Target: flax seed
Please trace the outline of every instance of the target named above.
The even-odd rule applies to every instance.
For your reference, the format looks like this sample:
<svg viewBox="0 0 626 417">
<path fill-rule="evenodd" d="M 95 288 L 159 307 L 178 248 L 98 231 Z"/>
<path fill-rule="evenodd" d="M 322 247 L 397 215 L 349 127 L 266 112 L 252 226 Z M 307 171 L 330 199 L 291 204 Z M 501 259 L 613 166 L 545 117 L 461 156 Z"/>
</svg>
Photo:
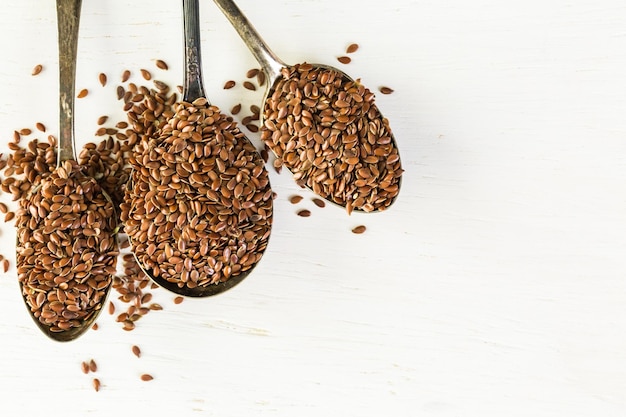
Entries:
<svg viewBox="0 0 626 417">
<path fill-rule="evenodd" d="M 139 347 L 135 345 L 132 346 L 132 351 L 135 356 L 139 358 L 141 355 L 141 351 Z"/>
<path fill-rule="evenodd" d="M 229 89 L 233 88 L 236 84 L 236 82 L 232 80 L 228 80 L 230 81 L 226 81 L 223 88 L 225 89 Z"/>
<path fill-rule="evenodd" d="M 337 58 L 338 61 L 343 64 L 349 64 L 351 62 L 351 58 L 347 56 L 341 56 Z"/>
<path fill-rule="evenodd" d="M 36 125 L 36 127 L 39 131 L 44 132 L 46 131 L 46 128 L 44 124 L 40 122 L 37 122 Z"/>
<path fill-rule="evenodd" d="M 88 94 L 88 89 L 81 89 L 77 95 L 77 98 L 83 98 L 87 96 Z"/>
<path fill-rule="evenodd" d="M 310 210 L 306 209 L 302 209 L 298 211 L 297 210 L 297 215 L 301 217 L 309 217 L 311 214 Z"/>
<path fill-rule="evenodd" d="M 346 53 L 352 53 L 356 52 L 359 48 L 359 45 L 355 43 L 353 43 L 349 45 L 346 50 Z"/>
<path fill-rule="evenodd" d="M 131 74 L 130 70 L 124 70 L 122 74 L 121 81 L 124 82 L 128 81 L 131 75 Z"/>
<path fill-rule="evenodd" d="M 41 73 L 43 69 L 43 66 L 41 64 L 37 64 L 33 69 L 32 71 L 32 75 L 35 76 Z"/>
<path fill-rule="evenodd" d="M 394 92 L 394 90 L 390 88 L 385 86 L 381 86 L 379 89 L 379 91 L 383 94 L 390 94 Z"/>
<path fill-rule="evenodd" d="M 142 374 L 140 377 L 141 380 L 144 381 L 152 381 L 154 379 L 152 375 L 148 374 Z"/>
<path fill-rule="evenodd" d="M 107 82 L 107 78 L 106 74 L 102 73 L 101 72 L 98 76 L 98 79 L 100 83 L 103 87 L 105 86 Z"/>
<path fill-rule="evenodd" d="M 361 234 L 365 232 L 366 230 L 366 226 L 362 225 L 358 225 L 360 226 L 357 226 L 352 229 L 352 233 L 359 234 Z"/>
<path fill-rule="evenodd" d="M 244 81 L 243 84 L 244 88 L 248 89 L 249 90 L 254 91 L 256 90 L 256 86 L 252 83 L 249 81 Z"/>
<path fill-rule="evenodd" d="M 156 62 L 156 66 L 160 69 L 164 70 L 168 70 L 168 66 L 163 60 L 159 59 L 157 59 Z"/>
<path fill-rule="evenodd" d="M 152 76 L 150 72 L 146 69 L 140 69 L 141 74 L 144 79 L 148 81 L 152 79 Z"/>
</svg>

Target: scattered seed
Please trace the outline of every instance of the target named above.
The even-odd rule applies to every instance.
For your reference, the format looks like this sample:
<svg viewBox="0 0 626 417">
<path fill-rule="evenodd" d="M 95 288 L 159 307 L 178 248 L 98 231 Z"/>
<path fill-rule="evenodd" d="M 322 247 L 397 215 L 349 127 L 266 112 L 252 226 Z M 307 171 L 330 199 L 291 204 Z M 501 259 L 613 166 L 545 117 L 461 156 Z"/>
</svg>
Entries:
<svg viewBox="0 0 626 417">
<path fill-rule="evenodd" d="M 236 82 L 232 80 L 230 80 L 225 83 L 223 88 L 225 89 L 229 89 L 233 88 L 236 84 Z"/>
<path fill-rule="evenodd" d="M 4 259 L 2 262 L 3 268 L 4 273 L 7 273 L 9 269 L 9 261 L 8 259 Z"/>
<path fill-rule="evenodd" d="M 22 136 L 27 136 L 31 134 L 32 132 L 32 130 L 28 128 L 24 128 L 20 130 L 19 133 Z"/>
<path fill-rule="evenodd" d="M 131 74 L 130 70 L 124 70 L 122 74 L 121 81 L 124 82 L 128 81 L 131 75 Z"/>
<path fill-rule="evenodd" d="M 100 380 L 98 378 L 94 378 L 92 382 L 94 388 L 97 393 L 100 390 L 101 384 Z"/>
<path fill-rule="evenodd" d="M 109 117 L 105 115 L 98 117 L 97 123 L 98 125 L 102 125 L 105 124 Z"/>
<path fill-rule="evenodd" d="M 99 323 L 93 323 L 92 328 L 92 330 L 97 331 L 99 327 L 98 324 Z"/>
<path fill-rule="evenodd" d="M 14 219 L 15 217 L 15 213 L 11 211 L 10 211 L 6 213 L 5 218 L 5 222 L 8 222 Z"/>
<path fill-rule="evenodd" d="M 81 364 L 81 369 L 84 374 L 85 374 L 89 373 L 90 369 L 89 368 L 89 364 L 87 362 L 83 361 Z"/>
<path fill-rule="evenodd" d="M 231 110 L 231 114 L 233 115 L 237 115 L 240 112 L 241 108 L 241 104 L 236 104 Z"/>
<path fill-rule="evenodd" d="M 292 195 L 289 199 L 290 203 L 295 204 L 300 203 L 298 202 L 302 201 L 303 197 L 299 195 Z"/>
<path fill-rule="evenodd" d="M 246 74 L 247 79 L 248 78 L 252 78 L 255 77 L 259 73 L 259 69 L 255 68 L 251 68 L 253 69 L 248 70 Z"/>
<path fill-rule="evenodd" d="M 326 204 L 325 205 L 325 201 L 319 198 L 315 197 L 313 198 L 312 199 L 313 203 L 317 206 L 321 208 L 324 208 Z"/>
<path fill-rule="evenodd" d="M 108 312 L 111 316 L 112 315 L 115 313 L 115 305 L 110 301 L 108 305 Z"/>
<path fill-rule="evenodd" d="M 156 66 L 160 69 L 164 70 L 168 70 L 168 66 L 163 60 L 159 59 L 157 59 L 156 62 Z"/>
<path fill-rule="evenodd" d="M 250 123 L 249 123 L 245 125 L 247 129 L 251 132 L 255 133 L 258 132 L 259 128 L 257 125 Z"/>
<path fill-rule="evenodd" d="M 361 234 L 365 232 L 366 230 L 366 226 L 362 225 L 361 225 L 354 227 L 352 230 L 353 233 L 357 234 Z"/>
<path fill-rule="evenodd" d="M 88 90 L 86 89 L 81 89 L 77 95 L 77 98 L 83 98 L 87 96 L 88 94 Z"/>
<path fill-rule="evenodd" d="M 297 215 L 301 217 L 309 217 L 311 214 L 310 210 L 306 209 L 302 209 L 298 211 L 297 210 Z"/>
<path fill-rule="evenodd" d="M 379 91 L 383 94 L 390 94 L 394 92 L 394 90 L 390 88 L 385 86 L 381 86 L 379 89 Z"/>
<path fill-rule="evenodd" d="M 44 132 L 46 131 L 46 128 L 44 124 L 40 122 L 37 122 L 36 125 L 36 127 L 39 131 Z"/>
<path fill-rule="evenodd" d="M 247 90 L 255 91 L 256 89 L 256 87 L 252 82 L 248 81 L 244 81 L 243 84 L 244 88 L 249 89 Z"/>
<path fill-rule="evenodd" d="M 43 66 L 41 64 L 37 64 L 33 69 L 32 71 L 32 75 L 35 76 L 41 73 L 43 69 Z"/>
<path fill-rule="evenodd" d="M 352 53 L 356 52 L 359 48 L 359 45 L 355 43 L 353 43 L 349 45 L 346 50 L 346 53 Z"/>
<path fill-rule="evenodd" d="M 148 81 L 152 79 L 152 75 L 151 74 L 148 70 L 144 69 L 140 69 L 140 71 L 142 75 L 143 78 Z"/>
<path fill-rule="evenodd" d="M 142 374 L 140 378 L 141 378 L 142 381 L 150 381 L 154 379 L 152 375 L 148 374 Z"/>
<path fill-rule="evenodd" d="M 139 358 L 141 355 L 141 351 L 139 347 L 133 344 L 132 349 L 133 354 Z"/>
<path fill-rule="evenodd" d="M 338 61 L 343 64 L 349 64 L 351 62 L 351 58 L 347 56 L 342 56 L 337 58 Z"/>
<path fill-rule="evenodd" d="M 185 299 L 181 296 L 178 296 L 174 298 L 174 303 L 177 304 L 181 304 L 184 300 Z"/>
<path fill-rule="evenodd" d="M 96 372 L 98 368 L 96 363 L 92 358 L 89 362 L 89 370 L 92 372 Z"/>
<path fill-rule="evenodd" d="M 102 73 L 101 72 L 98 76 L 99 81 L 100 83 L 103 87 L 105 86 L 107 82 L 107 78 L 106 74 Z"/>
</svg>

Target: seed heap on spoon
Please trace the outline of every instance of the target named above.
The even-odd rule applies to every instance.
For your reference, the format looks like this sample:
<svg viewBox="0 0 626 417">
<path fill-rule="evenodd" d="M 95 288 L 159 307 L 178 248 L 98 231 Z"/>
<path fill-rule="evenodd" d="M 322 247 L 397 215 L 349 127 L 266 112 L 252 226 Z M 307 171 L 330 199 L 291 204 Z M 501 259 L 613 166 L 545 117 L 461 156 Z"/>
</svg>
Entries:
<svg viewBox="0 0 626 417">
<path fill-rule="evenodd" d="M 191 296 L 207 296 L 222 291 L 242 279 L 260 260 L 268 242 L 272 221 L 272 193 L 267 172 L 262 159 L 252 144 L 239 129 L 233 119 L 208 102 L 204 95 L 200 73 L 199 36 L 197 21 L 197 0 L 183 0 L 183 10 L 185 18 L 186 64 L 184 99 L 175 108 L 175 113 L 153 137 L 144 137 L 135 149 L 135 154 L 130 161 L 134 169 L 122 209 L 122 218 L 134 252 L 140 263 L 156 282 L 172 291 Z"/>
</svg>

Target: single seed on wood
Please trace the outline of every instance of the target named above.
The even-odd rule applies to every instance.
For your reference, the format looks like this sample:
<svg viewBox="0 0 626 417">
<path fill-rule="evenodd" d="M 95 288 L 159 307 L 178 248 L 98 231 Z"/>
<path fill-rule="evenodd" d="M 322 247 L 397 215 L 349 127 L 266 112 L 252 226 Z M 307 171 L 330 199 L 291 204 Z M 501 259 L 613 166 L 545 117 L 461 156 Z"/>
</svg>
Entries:
<svg viewBox="0 0 626 417">
<path fill-rule="evenodd" d="M 99 323 L 94 323 L 92 326 L 92 330 L 97 331 L 99 327 L 98 324 Z"/>
<path fill-rule="evenodd" d="M 141 378 L 142 381 L 150 381 L 154 379 L 150 374 L 142 374 L 140 378 Z"/>
<path fill-rule="evenodd" d="M 354 227 L 352 230 L 353 233 L 357 234 L 361 234 L 365 232 L 366 230 L 366 226 L 362 225 L 361 225 Z"/>
<path fill-rule="evenodd" d="M 142 75 L 143 78 L 148 81 L 151 80 L 152 76 L 150 72 L 149 71 L 145 69 L 141 69 L 140 71 Z"/>
<path fill-rule="evenodd" d="M 37 122 L 36 125 L 36 127 L 39 131 L 44 132 L 46 131 L 46 128 L 44 124 L 40 122 Z"/>
<path fill-rule="evenodd" d="M 77 95 L 77 98 L 83 98 L 87 96 L 88 94 L 88 89 L 81 89 Z"/>
<path fill-rule="evenodd" d="M 37 64 L 33 69 L 32 71 L 32 75 L 35 76 L 41 73 L 43 69 L 43 66 L 41 64 Z"/>
<path fill-rule="evenodd" d="M 242 104 L 236 104 L 231 110 L 231 114 L 236 115 L 240 112 L 242 106 L 240 105 Z"/>
<path fill-rule="evenodd" d="M 342 56 L 337 58 L 338 61 L 343 64 L 349 64 L 351 62 L 351 58 L 347 56 Z"/>
<path fill-rule="evenodd" d="M 121 81 L 124 82 L 128 81 L 131 75 L 131 72 L 128 70 L 124 70 L 122 74 Z"/>
<path fill-rule="evenodd" d="M 133 354 L 139 358 L 141 355 L 141 351 L 139 347 L 133 344 L 132 349 Z"/>
<path fill-rule="evenodd" d="M 97 370 L 97 365 L 96 363 L 92 358 L 89 362 L 89 370 L 92 372 L 96 372 Z"/>
<path fill-rule="evenodd" d="M 233 88 L 236 84 L 236 82 L 232 80 L 228 80 L 230 81 L 226 81 L 223 88 L 225 89 L 229 89 Z"/>
<path fill-rule="evenodd" d="M 385 86 L 381 86 L 379 89 L 379 91 L 383 94 L 390 94 L 394 92 L 394 90 L 390 88 Z"/>
<path fill-rule="evenodd" d="M 302 201 L 303 197 L 299 195 L 291 195 L 293 196 L 289 197 L 289 201 L 293 204 L 296 204 Z"/>
<path fill-rule="evenodd" d="M 243 84 L 244 88 L 248 89 L 249 90 L 254 91 L 256 90 L 256 86 L 252 83 L 248 81 L 244 81 Z"/>
<path fill-rule="evenodd" d="M 353 43 L 349 45 L 346 50 L 346 53 L 353 53 L 357 51 L 359 47 L 359 45 L 355 43 Z"/>
<path fill-rule="evenodd" d="M 97 123 L 99 125 L 103 125 L 108 120 L 108 116 L 104 115 L 98 118 Z"/>
<path fill-rule="evenodd" d="M 81 369 L 84 374 L 90 373 L 89 372 L 89 366 L 87 362 L 83 361 L 81 364 Z"/>
<path fill-rule="evenodd" d="M 297 212 L 297 214 L 298 216 L 303 217 L 309 217 L 311 214 L 310 210 L 306 209 L 302 209 Z"/>
<path fill-rule="evenodd" d="M 252 78 L 256 76 L 258 74 L 259 70 L 260 69 L 255 68 L 251 68 L 253 69 L 248 70 L 246 74 L 247 79 L 248 78 Z"/>
<path fill-rule="evenodd" d="M 174 303 L 177 304 L 181 304 L 183 302 L 184 298 L 182 296 L 178 296 L 174 298 Z"/>
<path fill-rule="evenodd" d="M 159 59 L 157 59 L 156 62 L 156 66 L 160 69 L 164 70 L 168 70 L 168 66 L 163 60 Z"/>
<path fill-rule="evenodd" d="M 245 125 L 248 130 L 254 133 L 257 132 L 258 132 L 259 128 L 257 125 L 250 123 L 249 123 Z"/>
<path fill-rule="evenodd" d="M 100 83 L 103 87 L 105 86 L 107 82 L 107 78 L 106 74 L 102 73 L 100 73 L 98 77 Z"/>
<path fill-rule="evenodd" d="M 92 382 L 94 388 L 97 393 L 100 390 L 101 384 L 100 380 L 98 378 L 94 378 Z"/>
<path fill-rule="evenodd" d="M 315 197 L 313 198 L 312 199 L 313 203 L 317 206 L 321 208 L 325 207 L 325 201 L 319 198 Z"/>
<path fill-rule="evenodd" d="M 15 213 L 11 211 L 10 211 L 6 213 L 5 218 L 5 222 L 8 222 L 14 219 L 15 215 Z"/>
<path fill-rule="evenodd" d="M 115 305 L 110 300 L 108 307 L 108 312 L 111 316 L 112 315 L 115 313 Z"/>
<path fill-rule="evenodd" d="M 24 128 L 19 131 L 20 135 L 25 136 L 27 136 L 31 134 L 32 132 L 32 130 L 28 128 Z"/>
</svg>

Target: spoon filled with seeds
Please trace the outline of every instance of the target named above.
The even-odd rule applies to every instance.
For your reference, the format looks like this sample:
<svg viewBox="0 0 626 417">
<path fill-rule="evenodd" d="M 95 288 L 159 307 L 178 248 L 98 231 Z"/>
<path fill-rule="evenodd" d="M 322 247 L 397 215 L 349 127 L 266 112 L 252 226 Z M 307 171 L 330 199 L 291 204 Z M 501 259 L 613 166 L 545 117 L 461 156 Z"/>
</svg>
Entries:
<svg viewBox="0 0 626 417">
<path fill-rule="evenodd" d="M 116 269 L 118 251 L 116 234 L 117 220 L 113 202 L 95 179 L 84 174 L 84 168 L 76 162 L 74 126 L 74 103 L 76 60 L 81 4 L 81 0 L 57 0 L 57 11 L 59 46 L 60 126 L 56 168 L 40 180 L 25 197 L 21 198 L 16 220 L 17 234 L 16 262 L 19 286 L 28 310 L 40 330 L 53 339 L 59 341 L 71 341 L 83 334 L 92 326 L 100 312 L 109 292 Z"/>
<path fill-rule="evenodd" d="M 240 283 L 259 262 L 267 246 L 271 230 L 273 211 L 273 195 L 264 162 L 254 146 L 239 129 L 234 120 L 209 103 L 204 92 L 201 71 L 199 12 L 198 0 L 183 0 L 184 47 L 185 71 L 182 102 L 177 104 L 174 116 L 152 137 L 144 138 L 136 147 L 131 162 L 133 172 L 125 193 L 125 201 L 122 205 L 122 220 L 134 254 L 147 275 L 159 285 L 177 294 L 193 297 L 204 297 L 219 294 Z"/>
<path fill-rule="evenodd" d="M 321 197 L 346 208 L 348 214 L 354 210 L 368 212 L 385 210 L 395 201 L 400 189 L 402 169 L 397 145 L 387 120 L 380 112 L 374 101 L 374 94 L 359 82 L 338 69 L 326 65 L 306 63 L 287 65 L 272 52 L 232 0 L 214 0 L 245 42 L 265 72 L 269 81 L 261 112 L 261 139 L 276 155 L 275 166 L 288 168 L 299 185 L 306 186 Z"/>
</svg>

